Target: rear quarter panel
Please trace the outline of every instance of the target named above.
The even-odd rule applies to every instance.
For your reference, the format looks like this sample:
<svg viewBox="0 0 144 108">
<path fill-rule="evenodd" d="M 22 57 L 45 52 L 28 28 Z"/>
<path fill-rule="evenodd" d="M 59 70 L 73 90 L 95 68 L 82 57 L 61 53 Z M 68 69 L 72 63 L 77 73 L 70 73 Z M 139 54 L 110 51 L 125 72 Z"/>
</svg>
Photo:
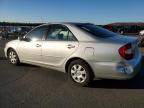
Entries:
<svg viewBox="0 0 144 108">
<path fill-rule="evenodd" d="M 108 60 L 108 62 L 113 61 L 118 61 L 121 57 L 119 55 L 118 50 L 121 45 L 116 43 L 100 42 L 80 42 L 79 47 L 76 52 L 71 56 L 74 56 L 82 58 L 85 60 L 98 62 L 102 61 L 103 63 L 103 61 L 107 62 Z M 85 50 L 89 49 L 88 50 L 88 51 Z"/>
</svg>

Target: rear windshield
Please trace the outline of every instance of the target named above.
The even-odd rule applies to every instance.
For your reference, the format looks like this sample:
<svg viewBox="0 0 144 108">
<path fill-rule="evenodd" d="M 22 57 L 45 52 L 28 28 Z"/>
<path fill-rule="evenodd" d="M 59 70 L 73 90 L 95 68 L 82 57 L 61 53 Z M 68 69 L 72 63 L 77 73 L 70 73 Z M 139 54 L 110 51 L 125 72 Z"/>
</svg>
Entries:
<svg viewBox="0 0 144 108">
<path fill-rule="evenodd" d="M 108 30 L 101 27 L 97 26 L 93 24 L 77 24 L 76 26 L 85 31 L 97 37 L 101 37 L 102 38 L 107 37 L 111 37 L 116 35 L 116 34 Z"/>
</svg>

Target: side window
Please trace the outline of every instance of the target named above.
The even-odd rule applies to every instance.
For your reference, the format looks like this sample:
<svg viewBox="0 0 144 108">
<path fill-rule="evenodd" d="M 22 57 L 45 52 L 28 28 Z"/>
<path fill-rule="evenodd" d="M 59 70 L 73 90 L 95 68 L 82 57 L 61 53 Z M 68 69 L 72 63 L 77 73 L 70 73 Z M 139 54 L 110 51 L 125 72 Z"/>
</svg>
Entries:
<svg viewBox="0 0 144 108">
<path fill-rule="evenodd" d="M 26 38 L 30 40 L 31 41 L 38 41 L 42 40 L 43 37 L 46 31 L 46 28 L 44 27 L 40 27 L 36 28 L 26 35 Z"/>
<path fill-rule="evenodd" d="M 73 41 L 77 40 L 74 35 L 70 32 L 68 34 L 68 41 Z"/>
<path fill-rule="evenodd" d="M 75 41 L 76 39 L 73 35 L 68 29 L 68 28 L 65 27 L 61 25 L 51 25 L 48 31 L 47 36 L 47 40 L 60 41 Z"/>
</svg>

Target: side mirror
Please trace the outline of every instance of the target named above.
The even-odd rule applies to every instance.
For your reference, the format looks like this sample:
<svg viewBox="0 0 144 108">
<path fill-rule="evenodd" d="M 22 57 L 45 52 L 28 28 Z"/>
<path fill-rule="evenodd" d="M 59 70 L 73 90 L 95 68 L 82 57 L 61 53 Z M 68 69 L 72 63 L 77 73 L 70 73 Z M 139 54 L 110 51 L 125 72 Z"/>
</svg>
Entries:
<svg viewBox="0 0 144 108">
<path fill-rule="evenodd" d="M 29 42 L 32 41 L 28 38 L 24 38 L 23 36 L 19 36 L 18 39 L 18 40 L 23 41 Z"/>
</svg>

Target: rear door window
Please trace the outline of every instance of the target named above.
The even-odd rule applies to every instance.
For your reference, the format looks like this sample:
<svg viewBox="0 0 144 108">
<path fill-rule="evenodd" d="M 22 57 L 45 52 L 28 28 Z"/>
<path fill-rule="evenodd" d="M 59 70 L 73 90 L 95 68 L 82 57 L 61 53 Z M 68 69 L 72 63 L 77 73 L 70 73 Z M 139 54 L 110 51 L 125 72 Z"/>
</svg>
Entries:
<svg viewBox="0 0 144 108">
<path fill-rule="evenodd" d="M 93 35 L 94 36 L 103 38 L 106 37 L 111 37 L 116 35 L 116 34 L 108 30 L 101 27 L 99 27 L 93 24 L 77 24 L 76 26 L 85 31 Z"/>
</svg>

